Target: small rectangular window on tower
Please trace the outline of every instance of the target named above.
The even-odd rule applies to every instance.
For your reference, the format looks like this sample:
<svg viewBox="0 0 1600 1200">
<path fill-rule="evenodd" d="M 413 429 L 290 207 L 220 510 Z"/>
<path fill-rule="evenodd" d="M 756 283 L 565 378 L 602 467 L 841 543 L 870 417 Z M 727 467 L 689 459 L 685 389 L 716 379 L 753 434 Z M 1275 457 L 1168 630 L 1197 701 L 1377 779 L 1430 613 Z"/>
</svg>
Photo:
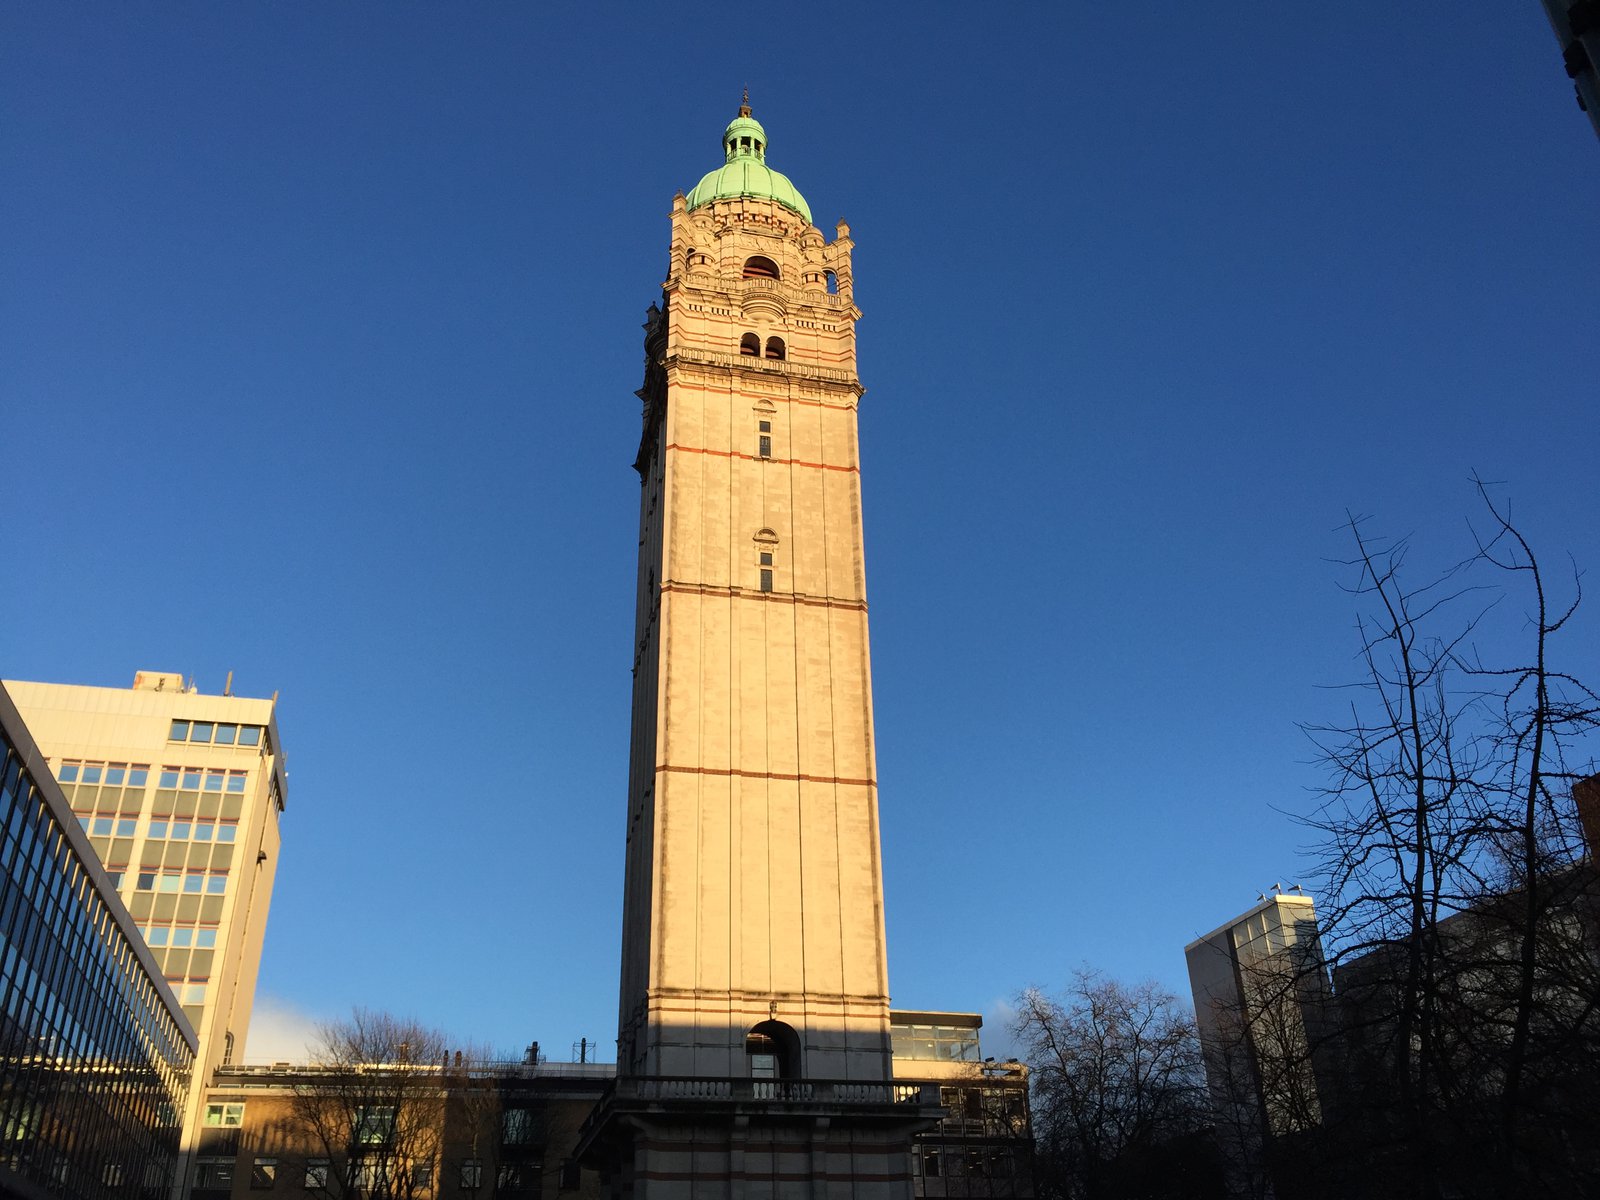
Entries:
<svg viewBox="0 0 1600 1200">
<path fill-rule="evenodd" d="M 759 454 L 761 458 L 771 458 L 772 454 L 772 438 L 768 435 L 762 435 L 759 439 Z"/>
<path fill-rule="evenodd" d="M 773 565 L 773 557 L 772 552 L 764 551 L 759 554 L 759 562 L 761 566 L 769 566 Z"/>
<path fill-rule="evenodd" d="M 767 420 L 763 420 L 758 423 L 758 431 L 762 433 L 771 433 L 771 422 Z"/>
<path fill-rule="evenodd" d="M 769 569 L 762 569 L 760 572 L 760 590 L 763 592 L 773 592 L 773 571 Z"/>
</svg>

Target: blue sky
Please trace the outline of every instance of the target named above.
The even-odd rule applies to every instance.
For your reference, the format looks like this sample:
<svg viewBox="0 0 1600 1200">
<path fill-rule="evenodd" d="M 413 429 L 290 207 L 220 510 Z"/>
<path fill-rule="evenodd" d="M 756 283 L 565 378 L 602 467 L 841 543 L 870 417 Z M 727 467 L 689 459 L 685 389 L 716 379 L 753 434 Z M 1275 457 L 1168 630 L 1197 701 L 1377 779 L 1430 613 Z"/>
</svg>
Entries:
<svg viewBox="0 0 1600 1200">
<path fill-rule="evenodd" d="M 0 675 L 125 686 L 136 669 L 183 670 L 206 691 L 279 692 L 291 794 L 261 983 L 264 1006 L 285 1020 L 388 1006 L 504 1048 L 614 1037 L 632 612 L 641 319 L 664 274 L 671 197 L 721 160 L 718 139 L 746 84 L 772 149 L 826 230 L 845 216 L 857 241 L 862 448 L 892 986 L 897 1005 L 990 1012 L 1026 984 L 1060 985 L 1082 963 L 1186 992 L 1181 949 L 1273 882 L 1305 876 L 1297 814 L 1322 776 L 1297 725 L 1334 716 L 1356 667 L 1339 527 L 1350 510 L 1413 540 L 1419 573 L 1466 554 L 1472 470 L 1494 480 L 1548 558 L 1600 563 L 1594 472 L 1600 144 L 1575 104 L 1537 4 L 1283 4 L 821 5 L 799 12 L 520 3 L 8 5 L 0 15 L 4 251 L 0 348 L 9 576 Z M 1596 611 L 1591 605 L 1566 642 L 1573 668 L 1594 676 Z"/>
</svg>

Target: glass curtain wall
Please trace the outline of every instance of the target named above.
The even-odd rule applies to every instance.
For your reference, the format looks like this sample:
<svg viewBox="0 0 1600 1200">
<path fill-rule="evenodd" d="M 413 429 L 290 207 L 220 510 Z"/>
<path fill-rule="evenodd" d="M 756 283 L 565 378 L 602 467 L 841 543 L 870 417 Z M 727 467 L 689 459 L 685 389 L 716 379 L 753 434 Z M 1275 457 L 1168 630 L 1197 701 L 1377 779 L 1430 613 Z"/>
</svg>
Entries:
<svg viewBox="0 0 1600 1200">
<path fill-rule="evenodd" d="M 59 1196 L 91 1200 L 165 1200 L 177 1155 L 182 1105 L 193 1065 L 194 1036 L 132 924 L 6 695 L 0 690 L 0 1083 L 0 1194 L 39 1188 Z"/>
</svg>

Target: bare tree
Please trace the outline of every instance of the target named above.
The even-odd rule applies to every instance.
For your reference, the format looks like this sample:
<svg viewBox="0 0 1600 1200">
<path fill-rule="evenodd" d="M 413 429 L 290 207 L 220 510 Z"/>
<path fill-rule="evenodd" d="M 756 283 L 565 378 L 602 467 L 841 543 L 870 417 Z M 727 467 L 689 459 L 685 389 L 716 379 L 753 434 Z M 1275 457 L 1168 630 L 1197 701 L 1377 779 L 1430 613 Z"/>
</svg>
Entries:
<svg viewBox="0 0 1600 1200">
<path fill-rule="evenodd" d="M 1580 594 L 1575 571 L 1570 602 L 1553 605 L 1534 550 L 1484 483 L 1475 480 L 1489 524 L 1468 559 L 1425 585 L 1414 586 L 1405 572 L 1406 544 L 1376 540 L 1351 518 L 1362 678 L 1347 721 L 1308 729 L 1332 775 L 1312 825 L 1320 831 L 1324 928 L 1336 961 L 1349 1089 L 1337 1131 L 1384 1178 L 1383 1195 L 1531 1195 L 1571 1154 L 1572 1123 L 1551 1109 L 1571 1099 L 1575 1051 L 1595 1043 L 1595 927 L 1581 900 L 1593 877 L 1579 871 L 1576 826 L 1565 796 L 1576 773 L 1567 766 L 1572 747 L 1596 726 L 1595 693 L 1551 665 L 1551 642 L 1572 620 Z M 1520 607 L 1525 651 L 1507 666 L 1486 660 L 1473 644 L 1490 615 L 1515 620 Z"/>
<path fill-rule="evenodd" d="M 407 1200 L 433 1192 L 433 1172 L 438 1168 L 445 1124 L 448 1039 L 438 1031 L 388 1013 L 357 1008 L 347 1020 L 320 1026 L 311 1050 L 313 1065 L 295 1081 L 290 1117 L 302 1135 L 321 1151 L 320 1164 L 308 1165 L 307 1188 L 332 1198 L 359 1195 L 375 1200 Z"/>
<path fill-rule="evenodd" d="M 1060 1000 L 1032 988 L 1018 997 L 1014 1032 L 1025 1047 L 1033 1084 L 1033 1113 L 1041 1194 L 1075 1200 L 1105 1200 L 1125 1196 L 1197 1196 L 1214 1194 L 1220 1183 L 1219 1164 L 1202 1132 L 1209 1123 L 1199 1045 L 1192 1019 L 1178 1008 L 1176 999 L 1151 982 L 1128 986 L 1083 969 Z"/>
<path fill-rule="evenodd" d="M 1356 623 L 1363 674 L 1346 723 L 1308 729 L 1333 777 L 1312 824 L 1320 831 L 1325 928 L 1334 932 L 1335 955 L 1365 961 L 1370 970 L 1357 981 L 1361 1001 L 1346 1010 L 1346 1035 L 1357 1043 L 1382 1042 L 1367 1058 L 1388 1068 L 1384 1077 L 1365 1080 L 1365 1091 L 1394 1096 L 1398 1140 L 1405 1145 L 1419 1195 L 1433 1194 L 1438 1153 L 1430 1094 L 1437 1076 L 1437 1008 L 1443 964 L 1436 934 L 1440 918 L 1465 906 L 1482 890 L 1469 850 L 1481 833 L 1481 804 L 1472 796 L 1480 744 L 1460 732 L 1478 698 L 1458 696 L 1448 683 L 1459 653 L 1482 616 L 1488 600 L 1455 571 L 1417 588 L 1404 579 L 1407 544 L 1377 541 L 1353 515 L 1348 522 L 1355 552 L 1347 564 L 1357 571 L 1351 590 L 1365 605 Z"/>
<path fill-rule="evenodd" d="M 468 1197 L 541 1191 L 541 1177 L 559 1174 L 560 1162 L 545 1162 L 544 1152 L 551 1139 L 553 1127 L 549 1105 L 517 1104 L 514 1094 L 515 1068 L 507 1069 L 512 1056 L 496 1055 L 484 1048 L 455 1051 L 442 1076 L 449 1096 L 447 1143 L 459 1156 L 445 1165 L 454 1174 L 450 1187 L 467 1193 Z"/>
<path fill-rule="evenodd" d="M 1544 1097 L 1577 1069 L 1593 1078 L 1600 992 L 1592 922 L 1585 928 L 1585 887 L 1592 881 L 1573 869 L 1584 849 L 1569 794 L 1580 773 L 1569 764 L 1570 751 L 1600 724 L 1600 697 L 1573 675 L 1552 666 L 1553 641 L 1573 620 L 1581 600 L 1581 576 L 1574 566 L 1569 598 L 1564 604 L 1552 598 L 1535 551 L 1482 480 L 1473 479 L 1487 512 L 1487 534 L 1478 536 L 1478 558 L 1512 580 L 1522 603 L 1526 644 L 1523 660 L 1495 666 L 1474 655 L 1466 669 L 1485 685 L 1494 715 L 1493 750 L 1485 786 L 1496 869 L 1490 872 L 1488 894 L 1464 923 L 1474 944 L 1475 979 L 1497 981 L 1499 994 L 1469 1009 L 1469 1029 L 1491 1028 L 1504 1051 L 1490 1057 L 1497 1088 L 1498 1161 L 1503 1185 L 1550 1174 L 1552 1164 L 1544 1150 L 1552 1127 L 1570 1125 L 1573 1112 L 1552 1112 Z M 1592 1140 L 1600 1131 L 1590 1119 L 1578 1133 Z"/>
</svg>

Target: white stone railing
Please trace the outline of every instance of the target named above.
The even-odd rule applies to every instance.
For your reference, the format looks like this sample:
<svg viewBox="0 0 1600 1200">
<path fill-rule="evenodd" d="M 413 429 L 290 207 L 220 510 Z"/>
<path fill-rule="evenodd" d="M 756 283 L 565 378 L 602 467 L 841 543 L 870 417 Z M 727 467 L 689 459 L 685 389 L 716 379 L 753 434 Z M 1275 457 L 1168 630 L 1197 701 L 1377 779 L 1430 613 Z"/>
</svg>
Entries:
<svg viewBox="0 0 1600 1200">
<path fill-rule="evenodd" d="M 740 1106 L 748 1105 L 770 1117 L 807 1118 L 843 1108 L 866 1120 L 907 1120 L 927 1126 L 941 1114 L 937 1083 L 874 1082 L 802 1079 L 798 1080 L 708 1077 L 621 1076 L 584 1120 L 578 1138 L 579 1156 L 587 1152 L 622 1113 L 642 1111 L 658 1105 L 672 1112 L 681 1108 L 723 1113 L 740 1112 Z"/>
</svg>

